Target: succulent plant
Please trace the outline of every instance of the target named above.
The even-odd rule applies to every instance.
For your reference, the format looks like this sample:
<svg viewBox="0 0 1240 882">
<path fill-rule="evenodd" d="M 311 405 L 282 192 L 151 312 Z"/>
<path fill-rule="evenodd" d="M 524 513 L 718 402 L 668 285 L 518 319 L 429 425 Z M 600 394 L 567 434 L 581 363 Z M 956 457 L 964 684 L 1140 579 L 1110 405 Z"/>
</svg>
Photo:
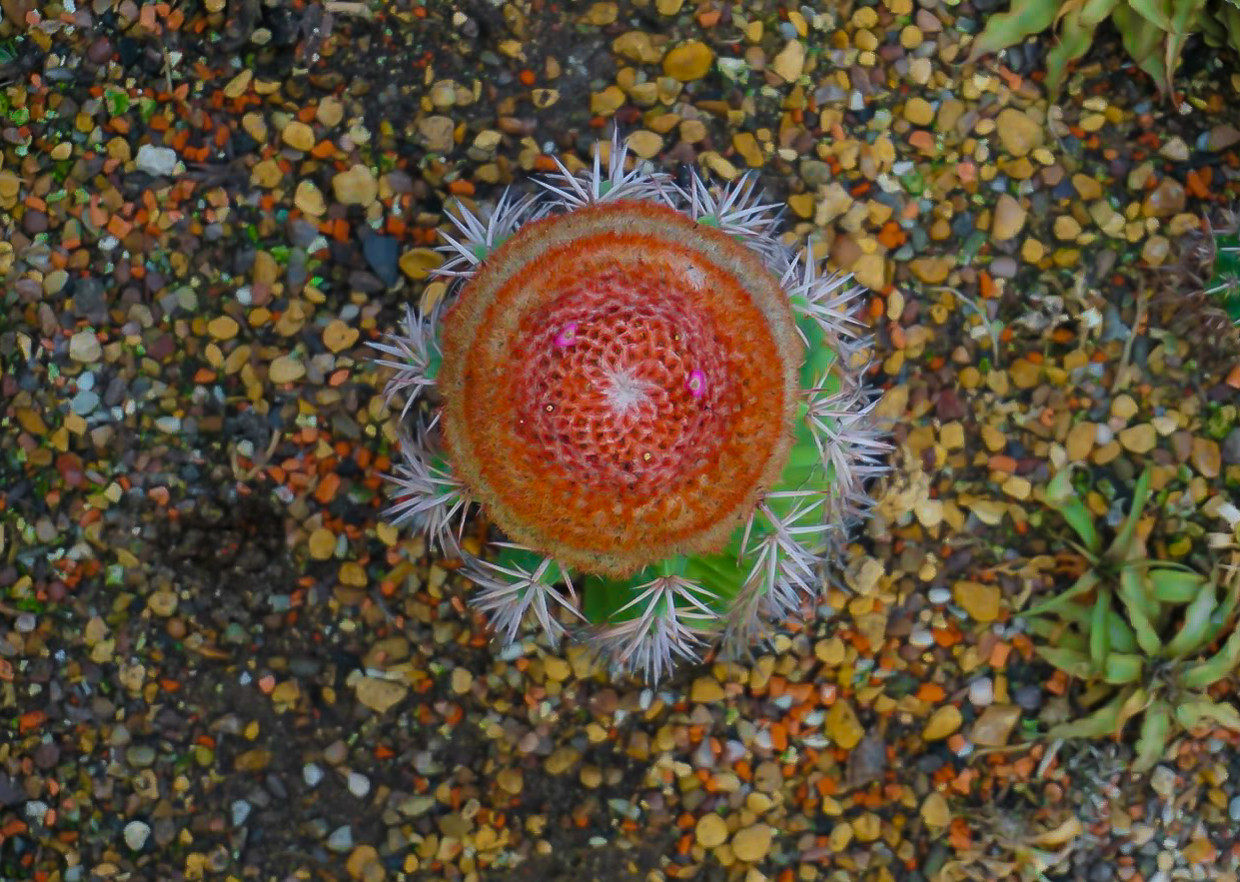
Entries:
<svg viewBox="0 0 1240 882">
<path fill-rule="evenodd" d="M 825 273 L 807 248 L 796 254 L 777 239 L 779 219 L 750 178 L 716 189 L 694 175 L 683 190 L 667 174 L 634 167 L 620 141 L 599 146 L 593 166 L 536 180 L 545 193 L 517 198 L 506 192 L 487 218 L 459 206 L 439 275 L 452 281 L 444 306 L 421 316 L 408 309 L 402 329 L 376 345 L 391 374 L 388 399 L 403 399 L 401 461 L 392 477 L 396 499 L 388 516 L 426 531 L 436 545 L 464 557 L 464 574 L 479 587 L 472 598 L 506 641 L 515 640 L 527 618 L 536 620 L 553 643 L 566 633 L 566 617 L 620 668 L 662 678 L 677 659 L 695 660 L 719 636 L 734 651 L 745 649 L 770 625 L 817 597 L 823 584 L 822 564 L 869 505 L 864 482 L 882 471 L 886 446 L 872 425 L 873 398 L 861 385 L 861 325 L 852 316 L 860 292 L 843 277 Z M 493 560 L 466 552 L 457 540 L 463 518 L 476 505 L 506 538 Z"/>
<path fill-rule="evenodd" d="M 1141 774 L 1154 766 L 1175 733 L 1208 721 L 1240 732 L 1240 713 L 1230 702 L 1213 700 L 1207 691 L 1240 666 L 1240 634 L 1233 621 L 1240 594 L 1240 573 L 1218 566 L 1209 578 L 1176 563 L 1147 559 L 1135 531 L 1150 494 L 1151 475 L 1148 469 L 1137 480 L 1131 509 L 1111 543 L 1104 548 L 1088 508 L 1072 491 L 1068 469 L 1053 478 L 1046 493 L 1047 504 L 1058 510 L 1083 543 L 1079 549 L 1090 565 L 1073 585 L 1056 597 L 1023 613 L 1032 631 L 1047 642 L 1035 647 L 1038 654 L 1057 668 L 1089 684 L 1088 696 L 1098 707 L 1087 717 L 1052 727 L 1046 736 L 1053 739 L 1117 737 L 1131 719 L 1142 717 L 1133 770 Z M 1208 650 L 1221 638 L 1227 638 L 1211 655 Z"/>
<path fill-rule="evenodd" d="M 1092 45 L 1096 29 L 1109 18 L 1119 32 L 1125 49 L 1139 68 L 1150 76 L 1164 95 L 1173 93 L 1172 80 L 1189 37 L 1200 33 L 1213 46 L 1230 46 L 1233 51 L 1240 51 L 1240 0 L 1173 0 L 1164 3 L 1153 0 L 1014 0 L 1009 11 L 989 16 L 971 48 L 969 61 L 1010 47 L 1048 29 L 1055 29 L 1057 40 L 1046 56 L 1047 86 L 1052 95 L 1058 95 L 1070 64 L 1083 57 Z"/>
</svg>

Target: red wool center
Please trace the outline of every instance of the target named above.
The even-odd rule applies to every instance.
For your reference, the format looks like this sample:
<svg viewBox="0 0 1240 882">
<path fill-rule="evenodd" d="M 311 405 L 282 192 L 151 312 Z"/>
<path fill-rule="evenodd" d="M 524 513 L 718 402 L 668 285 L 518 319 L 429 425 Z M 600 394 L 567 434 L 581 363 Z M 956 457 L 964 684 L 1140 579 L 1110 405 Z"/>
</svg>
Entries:
<svg viewBox="0 0 1240 882">
<path fill-rule="evenodd" d="M 708 466 L 740 402 L 728 369 L 726 348 L 719 340 L 713 322 L 680 293 L 667 288 L 667 282 L 612 270 L 580 282 L 523 320 L 514 359 L 520 370 L 518 430 L 565 478 L 595 487 L 620 486 L 643 490 L 672 485 Z"/>
</svg>

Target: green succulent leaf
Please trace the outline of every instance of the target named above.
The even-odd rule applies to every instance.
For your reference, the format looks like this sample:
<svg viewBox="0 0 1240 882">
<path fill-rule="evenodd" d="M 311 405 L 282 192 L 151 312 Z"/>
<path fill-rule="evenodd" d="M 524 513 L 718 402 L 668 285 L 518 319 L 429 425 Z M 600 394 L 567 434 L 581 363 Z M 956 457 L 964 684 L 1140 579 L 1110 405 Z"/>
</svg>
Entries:
<svg viewBox="0 0 1240 882">
<path fill-rule="evenodd" d="M 1122 698 L 1118 696 L 1088 716 L 1081 719 L 1053 726 L 1047 733 L 1047 738 L 1052 740 L 1081 738 L 1094 739 L 1105 737 L 1112 734 L 1116 729 Z"/>
<path fill-rule="evenodd" d="M 1164 30 L 1134 11 L 1130 0 L 1129 4 L 1119 3 L 1112 12 L 1112 20 L 1120 33 L 1124 47 L 1139 68 L 1153 79 L 1160 90 L 1166 90 L 1169 84 L 1162 51 Z"/>
<path fill-rule="evenodd" d="M 1131 509 L 1107 553 L 1112 560 L 1125 561 L 1130 556 L 1137 526 L 1149 498 L 1151 490 L 1152 471 L 1148 468 L 1142 472 L 1135 485 Z"/>
<path fill-rule="evenodd" d="M 1048 484 L 1046 492 L 1046 504 L 1060 513 L 1060 514 L 1081 539 L 1089 553 L 1095 557 L 1100 553 L 1102 548 L 1101 539 L 1094 526 L 1094 518 L 1082 501 L 1076 496 L 1070 482 L 1071 470 L 1065 469 L 1057 473 Z"/>
<path fill-rule="evenodd" d="M 1108 614 L 1107 625 L 1111 648 L 1115 651 L 1125 653 L 1133 653 L 1137 651 L 1139 646 L 1136 640 L 1135 633 L 1131 627 L 1113 608 Z"/>
<path fill-rule="evenodd" d="M 1031 608 L 1024 613 L 1025 616 L 1037 616 L 1052 613 L 1063 614 L 1072 608 L 1081 609 L 1080 605 L 1075 600 L 1091 591 L 1098 585 L 1100 578 L 1094 571 L 1090 570 L 1082 574 L 1072 586 L 1060 594 L 1045 602 Z"/>
<path fill-rule="evenodd" d="M 1084 635 L 1077 630 L 1069 628 L 1064 622 L 1043 618 L 1028 618 L 1025 623 L 1031 632 L 1058 647 L 1075 651 L 1084 655 L 1088 653 L 1088 641 Z"/>
<path fill-rule="evenodd" d="M 1196 598 L 1209 581 L 1195 572 L 1170 569 L 1159 567 L 1148 570 L 1145 575 L 1154 598 L 1164 603 L 1181 604 L 1189 603 Z"/>
<path fill-rule="evenodd" d="M 1142 596 L 1140 587 L 1137 583 L 1135 573 L 1127 579 L 1129 571 L 1125 570 L 1121 575 L 1119 591 L 1120 598 L 1126 609 L 1129 621 L 1132 626 L 1140 649 L 1148 656 L 1156 656 L 1162 649 L 1162 642 L 1147 612 L 1149 602 Z"/>
<path fill-rule="evenodd" d="M 1138 681 L 1144 672 L 1145 662 L 1144 656 L 1127 653 L 1113 653 L 1106 655 L 1102 671 L 1103 679 L 1106 683 L 1113 685 L 1125 685 Z"/>
<path fill-rule="evenodd" d="M 1240 731 L 1240 713 L 1231 703 L 1217 702 L 1204 698 L 1181 703 L 1176 709 L 1176 719 L 1186 730 L 1191 730 L 1203 722 L 1212 722 L 1236 731 Z"/>
<path fill-rule="evenodd" d="M 1122 696 L 1114 730 L 1114 735 L 1118 739 L 1127 723 L 1132 718 L 1143 711 L 1150 704 L 1150 697 L 1144 686 L 1129 686 Z"/>
<path fill-rule="evenodd" d="M 1096 598 L 1091 619 L 1089 636 L 1090 654 L 1090 660 L 1094 671 L 1101 672 L 1103 668 L 1110 650 L 1109 631 L 1107 620 L 1111 607 L 1112 596 L 1110 590 L 1100 590 Z"/>
<path fill-rule="evenodd" d="M 1178 677 L 1178 682 L 1186 689 L 1205 689 L 1230 675 L 1240 662 L 1240 630 L 1233 632 L 1225 644 L 1209 659 L 1185 669 Z"/>
<path fill-rule="evenodd" d="M 1211 624 L 1211 616 L 1217 604 L 1217 591 L 1207 590 L 1200 593 L 1187 607 L 1182 627 L 1165 646 L 1165 654 L 1173 658 L 1183 658 L 1204 648 Z"/>
<path fill-rule="evenodd" d="M 1053 24 L 1060 0 L 1015 0 L 1010 11 L 989 16 L 982 32 L 975 38 L 967 60 L 972 63 L 984 55 L 993 53 L 1018 44 L 1024 40 L 1047 29 Z"/>
<path fill-rule="evenodd" d="M 1170 708 L 1166 701 L 1158 700 L 1149 707 L 1143 719 L 1139 737 L 1136 747 L 1136 757 L 1133 764 L 1133 771 L 1142 774 L 1149 771 L 1158 761 L 1166 749 L 1171 732 L 1172 717 Z"/>
<path fill-rule="evenodd" d="M 1035 648 L 1037 653 L 1045 660 L 1057 668 L 1074 677 L 1087 680 L 1092 674 L 1094 669 L 1089 656 L 1082 652 L 1060 647 L 1040 647 Z"/>
</svg>

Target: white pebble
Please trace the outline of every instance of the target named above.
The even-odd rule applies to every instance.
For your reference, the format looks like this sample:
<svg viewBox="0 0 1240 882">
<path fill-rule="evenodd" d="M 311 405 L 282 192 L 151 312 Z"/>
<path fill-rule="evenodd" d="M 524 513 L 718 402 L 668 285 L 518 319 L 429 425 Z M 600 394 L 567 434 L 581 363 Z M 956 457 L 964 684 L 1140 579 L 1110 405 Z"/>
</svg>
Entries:
<svg viewBox="0 0 1240 882">
<path fill-rule="evenodd" d="M 969 689 L 969 700 L 976 707 L 985 707 L 990 705 L 994 701 L 993 684 L 991 678 L 987 677 L 977 679 L 971 683 Z"/>
<path fill-rule="evenodd" d="M 141 821 L 132 821 L 125 826 L 123 833 L 123 837 L 129 848 L 136 851 L 143 848 L 151 831 L 150 826 Z"/>
<path fill-rule="evenodd" d="M 170 175 L 174 173 L 178 160 L 177 152 L 170 148 L 147 144 L 140 147 L 135 158 L 135 163 L 138 169 L 154 175 Z"/>
</svg>

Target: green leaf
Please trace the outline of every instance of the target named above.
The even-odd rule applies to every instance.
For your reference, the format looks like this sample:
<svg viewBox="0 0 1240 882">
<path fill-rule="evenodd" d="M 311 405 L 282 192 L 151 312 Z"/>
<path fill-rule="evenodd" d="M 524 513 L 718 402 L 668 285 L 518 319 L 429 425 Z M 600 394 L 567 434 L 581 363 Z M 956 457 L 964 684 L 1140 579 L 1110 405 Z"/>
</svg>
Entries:
<svg viewBox="0 0 1240 882">
<path fill-rule="evenodd" d="M 1045 62 L 1047 73 L 1046 84 L 1049 94 L 1053 97 L 1059 94 L 1069 65 L 1086 54 L 1092 44 L 1095 27 L 1082 23 L 1080 8 L 1074 8 L 1063 17 L 1060 23 L 1057 41 L 1047 54 Z"/>
<path fill-rule="evenodd" d="M 1172 27 L 1167 8 L 1166 0 L 1128 0 L 1127 5 L 1145 21 L 1164 33 L 1172 31 Z"/>
<path fill-rule="evenodd" d="M 1106 553 L 1113 561 L 1124 561 L 1129 557 L 1138 523 L 1148 500 L 1151 491 L 1152 471 L 1147 468 L 1142 472 L 1135 485 L 1131 509 L 1114 541 Z"/>
<path fill-rule="evenodd" d="M 1132 10 L 1129 5 L 1121 3 L 1116 6 L 1112 13 L 1112 20 L 1120 33 L 1125 50 L 1141 70 L 1151 77 L 1160 91 L 1166 90 L 1169 84 L 1167 73 L 1163 60 L 1162 48 L 1164 31 Z"/>
<path fill-rule="evenodd" d="M 1205 689 L 1230 675 L 1240 661 L 1240 630 L 1232 633 L 1227 641 L 1210 659 L 1187 668 L 1178 676 L 1178 682 L 1186 689 Z"/>
<path fill-rule="evenodd" d="M 1138 682 L 1144 672 L 1145 660 L 1143 656 L 1134 654 L 1112 652 L 1106 656 L 1102 672 L 1104 681 L 1109 684 L 1116 685 L 1121 685 Z"/>
<path fill-rule="evenodd" d="M 1166 645 L 1165 654 L 1173 658 L 1183 658 L 1194 652 L 1204 648 L 1204 642 L 1211 624 L 1211 616 L 1217 604 L 1217 591 L 1209 590 L 1200 593 L 1189 605 L 1186 610 L 1182 627 Z"/>
<path fill-rule="evenodd" d="M 1158 700 L 1148 709 L 1143 720 L 1139 738 L 1136 745 L 1136 757 L 1133 763 L 1133 771 L 1142 774 L 1149 771 L 1159 760 L 1166 749 L 1171 727 L 1171 711 L 1166 701 Z"/>
<path fill-rule="evenodd" d="M 1168 569 L 1159 567 L 1148 570 L 1145 574 L 1152 595 L 1161 602 L 1177 604 L 1189 603 L 1196 597 L 1207 583 L 1207 579 L 1194 572 Z"/>
<path fill-rule="evenodd" d="M 1101 672 L 1110 649 L 1109 632 L 1107 625 L 1107 617 L 1111 607 L 1111 594 L 1109 590 L 1103 589 L 1098 592 L 1095 602 L 1091 619 L 1089 636 L 1090 646 L 1090 661 L 1095 672 Z"/>
<path fill-rule="evenodd" d="M 1042 658 L 1057 668 L 1074 677 L 1087 680 L 1092 674 L 1094 669 L 1088 655 L 1074 650 L 1058 647 L 1051 647 L 1039 646 L 1034 649 Z"/>
<path fill-rule="evenodd" d="M 967 62 L 974 62 L 982 56 L 1016 45 L 1024 40 L 1049 28 L 1054 21 L 1059 0 L 1015 0 L 1008 12 L 990 15 L 982 32 L 974 40 Z"/>
<path fill-rule="evenodd" d="M 1065 469 L 1057 473 L 1048 484 L 1046 492 L 1046 504 L 1058 512 L 1081 539 L 1089 553 L 1095 557 L 1101 552 L 1101 540 L 1094 526 L 1094 518 L 1082 501 L 1075 494 L 1070 483 L 1071 469 Z"/>
<path fill-rule="evenodd" d="M 1094 589 L 1100 580 L 1096 573 L 1092 570 L 1084 572 L 1073 585 L 1062 593 L 1043 603 L 1031 608 L 1024 613 L 1025 616 L 1036 616 L 1051 613 L 1061 613 L 1070 607 L 1079 608 L 1079 604 L 1075 603 L 1075 599 Z"/>
<path fill-rule="evenodd" d="M 1102 738 L 1112 734 L 1115 730 L 1121 703 L 1119 696 L 1083 719 L 1057 725 L 1048 730 L 1046 737 L 1051 740 L 1083 738 L 1088 739 Z"/>
<path fill-rule="evenodd" d="M 1108 632 L 1111 646 L 1113 650 L 1124 653 L 1135 653 L 1139 648 L 1134 632 L 1131 627 L 1113 608 L 1109 613 L 1107 619 Z"/>
<path fill-rule="evenodd" d="M 1209 699 L 1204 698 L 1181 703 L 1176 709 L 1176 719 L 1186 730 L 1191 730 L 1203 722 L 1212 722 L 1236 731 L 1240 731 L 1240 713 L 1233 704 L 1222 702 L 1215 702 Z"/>
<path fill-rule="evenodd" d="M 1129 570 L 1121 572 L 1119 595 L 1126 609 L 1129 621 L 1133 628 L 1138 645 L 1147 656 L 1155 656 L 1162 650 L 1162 643 L 1146 611 L 1149 603 L 1141 594 L 1141 587 L 1137 584 L 1135 572 L 1128 579 Z"/>
</svg>

